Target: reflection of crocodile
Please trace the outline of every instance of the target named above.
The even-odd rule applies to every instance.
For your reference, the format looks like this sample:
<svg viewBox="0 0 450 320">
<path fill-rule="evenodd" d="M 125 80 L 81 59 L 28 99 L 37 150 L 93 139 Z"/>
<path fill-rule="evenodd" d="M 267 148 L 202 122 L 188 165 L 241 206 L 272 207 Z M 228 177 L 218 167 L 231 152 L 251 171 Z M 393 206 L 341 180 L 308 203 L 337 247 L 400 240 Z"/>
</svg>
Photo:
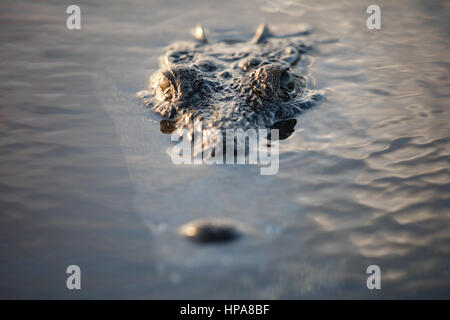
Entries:
<svg viewBox="0 0 450 320">
<path fill-rule="evenodd" d="M 161 131 L 168 133 L 179 127 L 187 127 L 195 120 L 202 121 L 204 127 L 223 129 L 275 128 L 280 129 L 280 138 L 285 138 L 291 134 L 296 123 L 292 118 L 313 104 L 318 99 L 319 94 L 307 88 L 306 78 L 291 72 L 290 67 L 296 65 L 305 51 L 309 49 L 300 39 L 301 33 L 284 36 L 275 36 L 270 33 L 266 25 L 261 25 L 253 39 L 249 42 L 227 41 L 216 43 L 209 43 L 201 26 L 197 27 L 194 31 L 197 42 L 181 42 L 170 45 L 161 60 L 162 69 L 152 76 L 149 91 L 141 91 L 138 95 L 146 105 L 166 119 L 161 122 Z"/>
</svg>

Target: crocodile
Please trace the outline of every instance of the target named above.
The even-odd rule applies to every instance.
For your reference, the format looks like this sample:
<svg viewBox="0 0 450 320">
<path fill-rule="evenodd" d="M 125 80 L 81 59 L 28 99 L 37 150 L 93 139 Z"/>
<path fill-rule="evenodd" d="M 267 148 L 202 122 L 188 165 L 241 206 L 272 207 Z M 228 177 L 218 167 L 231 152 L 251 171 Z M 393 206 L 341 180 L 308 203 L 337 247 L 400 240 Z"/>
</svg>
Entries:
<svg viewBox="0 0 450 320">
<path fill-rule="evenodd" d="M 304 38 L 308 30 L 286 35 L 275 35 L 266 24 L 261 24 L 250 41 L 229 40 L 210 42 L 203 27 L 199 25 L 192 31 L 196 41 L 181 41 L 168 46 L 166 52 L 160 59 L 161 68 L 150 77 L 148 89 L 140 91 L 137 95 L 145 105 L 162 117 L 160 124 L 162 133 L 171 133 L 178 128 L 192 128 L 193 121 L 201 121 L 203 128 L 228 129 L 273 128 L 280 129 L 280 140 L 288 137 L 294 130 L 296 123 L 296 116 L 319 100 L 321 96 L 320 91 L 309 89 L 307 77 L 296 73 L 294 69 L 302 58 L 302 55 L 313 47 L 305 43 Z"/>
<path fill-rule="evenodd" d="M 160 126 L 163 133 L 171 133 L 180 128 L 188 128 L 192 138 L 199 129 L 204 133 L 208 128 L 217 129 L 225 134 L 228 129 L 258 129 L 263 128 L 278 129 L 278 139 L 285 139 L 291 135 L 297 122 L 295 118 L 298 114 L 314 105 L 322 96 L 321 92 L 308 87 L 308 78 L 296 71 L 303 54 L 313 47 L 305 43 L 304 38 L 307 32 L 303 31 L 286 35 L 275 35 L 266 24 L 261 24 L 252 39 L 248 41 L 230 40 L 210 42 L 206 36 L 205 29 L 200 25 L 193 30 L 196 42 L 177 42 L 168 46 L 165 53 L 160 59 L 161 68 L 150 77 L 148 89 L 140 91 L 137 95 L 146 106 L 161 116 Z M 243 234 L 237 224 L 214 219 L 205 219 L 191 222 L 181 227 L 180 232 L 184 237 L 199 243 L 216 243 L 233 241 Z M 207 140 L 208 148 L 215 148 L 213 140 Z M 271 140 L 270 132 L 266 138 Z M 194 123 L 201 124 L 200 129 Z"/>
</svg>

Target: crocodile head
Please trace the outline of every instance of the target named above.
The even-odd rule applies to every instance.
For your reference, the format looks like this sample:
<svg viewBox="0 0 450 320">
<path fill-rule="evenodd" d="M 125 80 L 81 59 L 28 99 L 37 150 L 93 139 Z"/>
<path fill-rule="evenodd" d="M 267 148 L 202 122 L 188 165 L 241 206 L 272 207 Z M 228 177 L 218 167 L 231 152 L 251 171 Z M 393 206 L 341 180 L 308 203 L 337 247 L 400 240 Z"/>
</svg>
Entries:
<svg viewBox="0 0 450 320">
<path fill-rule="evenodd" d="M 296 120 L 292 119 L 303 110 L 309 107 L 318 99 L 319 95 L 316 91 L 307 88 L 307 78 L 295 72 L 295 67 L 301 59 L 301 55 L 310 48 L 302 40 L 303 33 L 281 36 L 276 36 L 271 33 L 266 25 L 261 25 L 253 39 L 245 42 L 233 41 L 226 41 L 211 43 L 206 39 L 204 30 L 200 25 L 194 31 L 197 42 L 178 42 L 169 46 L 160 60 L 161 69 L 151 76 L 148 89 L 137 93 L 144 104 L 162 116 L 161 131 L 168 133 L 177 128 L 189 127 L 196 120 L 201 121 L 204 127 L 220 129 L 283 128 L 287 125 L 291 133 Z"/>
</svg>

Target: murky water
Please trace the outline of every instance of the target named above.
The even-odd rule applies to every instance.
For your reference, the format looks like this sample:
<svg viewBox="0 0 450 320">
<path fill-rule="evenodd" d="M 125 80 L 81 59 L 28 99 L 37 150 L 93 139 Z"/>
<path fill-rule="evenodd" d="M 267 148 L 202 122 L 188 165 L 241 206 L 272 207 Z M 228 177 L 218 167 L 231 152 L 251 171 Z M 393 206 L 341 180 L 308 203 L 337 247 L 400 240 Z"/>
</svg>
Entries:
<svg viewBox="0 0 450 320">
<path fill-rule="evenodd" d="M 367 30 L 365 9 L 372 1 L 183 1 L 93 1 L 82 5 L 82 31 L 70 31 L 65 28 L 66 8 L 72 1 L 1 1 L 0 100 L 0 298 L 426 298 L 450 298 L 449 165 L 449 63 L 450 7 L 448 1 L 377 1 L 382 11 L 382 30 Z M 308 56 L 310 76 L 326 95 L 325 101 L 299 117 L 295 134 L 282 142 L 279 174 L 261 177 L 257 166 L 174 166 L 167 153 L 170 137 L 159 132 L 158 118 L 141 108 L 134 94 L 146 85 L 148 76 L 157 69 L 164 46 L 178 40 L 189 40 L 189 29 L 199 22 L 208 27 L 211 37 L 250 39 L 259 22 L 267 22 L 280 31 L 291 29 L 300 23 L 312 26 L 310 38 L 316 47 Z M 212 217 L 231 218 L 249 231 L 244 238 L 228 244 L 203 246 L 188 242 L 176 234 L 177 227 L 194 219 Z M 66 266 L 77 263 L 82 269 L 82 291 L 66 290 Z M 371 291 L 366 288 L 366 266 L 379 264 L 382 274 L 382 290 Z"/>
</svg>

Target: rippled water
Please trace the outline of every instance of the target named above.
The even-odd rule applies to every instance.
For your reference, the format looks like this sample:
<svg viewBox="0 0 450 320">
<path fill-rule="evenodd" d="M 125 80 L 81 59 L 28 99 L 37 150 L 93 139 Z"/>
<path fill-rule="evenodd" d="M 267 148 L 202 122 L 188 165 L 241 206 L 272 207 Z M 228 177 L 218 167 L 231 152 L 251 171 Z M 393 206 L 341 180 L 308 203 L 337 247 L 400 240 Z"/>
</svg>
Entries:
<svg viewBox="0 0 450 320">
<path fill-rule="evenodd" d="M 82 3 L 82 31 L 70 31 L 65 28 L 65 9 L 72 1 L 3 1 L 0 5 L 1 40 L 0 61 L 0 298 L 391 298 L 449 298 L 450 283 L 449 172 L 449 61 L 450 7 L 448 1 L 377 1 L 382 11 L 382 30 L 367 30 L 365 9 L 372 1 L 199 1 L 194 3 L 169 1 L 117 1 Z M 298 23 L 311 25 L 313 32 L 309 37 L 316 48 L 305 58 L 316 87 L 325 91 L 326 101 L 299 117 L 295 134 L 282 142 L 279 174 L 261 177 L 257 166 L 173 166 L 167 153 L 170 138 L 160 133 L 158 118 L 141 108 L 134 94 L 146 85 L 148 76 L 156 70 L 163 47 L 177 40 L 189 40 L 189 29 L 200 22 L 207 27 L 212 38 L 250 39 L 259 22 L 267 22 L 279 31 L 293 30 Z M 188 242 L 176 234 L 177 227 L 196 218 L 223 217 L 239 222 L 248 232 L 247 236 L 231 244 L 200 246 Z M 75 292 L 66 290 L 66 266 L 77 263 L 82 269 L 82 291 Z M 374 263 L 382 267 L 382 290 L 371 291 L 366 288 L 366 267 Z"/>
</svg>

